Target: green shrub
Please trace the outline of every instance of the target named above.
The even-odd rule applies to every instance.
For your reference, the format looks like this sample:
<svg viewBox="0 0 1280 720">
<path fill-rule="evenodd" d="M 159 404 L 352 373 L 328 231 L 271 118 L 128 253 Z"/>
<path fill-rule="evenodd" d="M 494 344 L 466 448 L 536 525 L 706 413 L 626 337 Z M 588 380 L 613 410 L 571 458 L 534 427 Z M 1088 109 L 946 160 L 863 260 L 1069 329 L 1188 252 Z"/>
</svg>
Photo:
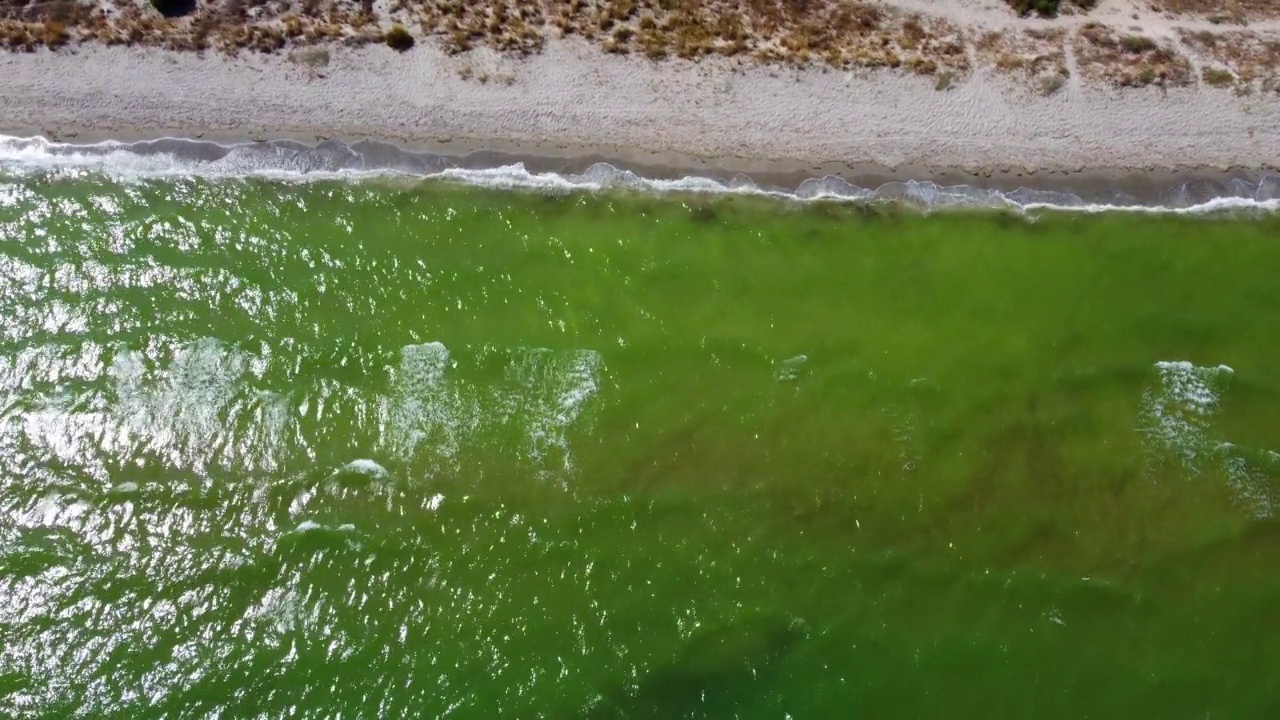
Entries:
<svg viewBox="0 0 1280 720">
<path fill-rule="evenodd" d="M 1233 74 L 1230 71 L 1218 68 L 1211 68 L 1205 67 L 1202 72 L 1202 78 L 1205 84 L 1215 87 L 1224 87 L 1232 85 L 1235 79 Z"/>
<path fill-rule="evenodd" d="M 1155 50 L 1159 47 L 1154 40 L 1143 36 L 1133 35 L 1126 35 L 1120 39 L 1121 46 L 1127 51 L 1136 54 Z"/>
<path fill-rule="evenodd" d="M 384 37 L 384 41 L 389 47 L 398 52 L 404 52 L 412 48 L 415 44 L 415 40 L 411 33 L 404 27 L 400 25 L 394 25 L 391 29 L 387 31 Z"/>
<path fill-rule="evenodd" d="M 1024 16 L 1034 13 L 1044 17 L 1053 17 L 1057 15 L 1061 0 L 1007 0 L 1019 15 Z"/>
<path fill-rule="evenodd" d="M 196 0 L 151 0 L 151 4 L 164 18 L 174 18 L 183 17 L 193 13 L 196 9 Z"/>
<path fill-rule="evenodd" d="M 1067 81 L 1067 77 L 1059 72 L 1054 74 L 1040 77 L 1040 91 L 1042 95 L 1047 97 L 1056 93 L 1063 88 Z"/>
<path fill-rule="evenodd" d="M 1006 3 L 1013 7 L 1019 15 L 1026 16 L 1034 13 L 1042 17 L 1056 17 L 1062 5 L 1065 0 L 1006 0 Z M 1098 0 L 1071 0 L 1071 4 L 1083 10 L 1087 11 L 1096 7 Z"/>
</svg>

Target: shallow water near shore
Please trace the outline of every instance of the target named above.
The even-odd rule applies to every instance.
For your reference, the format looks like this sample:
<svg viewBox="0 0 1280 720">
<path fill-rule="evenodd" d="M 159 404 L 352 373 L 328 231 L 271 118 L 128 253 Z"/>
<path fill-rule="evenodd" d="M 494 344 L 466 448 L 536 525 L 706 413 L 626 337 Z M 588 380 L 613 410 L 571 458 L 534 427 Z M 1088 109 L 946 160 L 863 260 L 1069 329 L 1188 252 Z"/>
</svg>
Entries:
<svg viewBox="0 0 1280 720">
<path fill-rule="evenodd" d="M 1271 212 L 1280 209 L 1280 173 L 1257 169 L 1188 169 L 1157 172 L 1118 169 L 1088 173 L 1016 173 L 933 168 L 888 168 L 860 165 L 808 166 L 799 171 L 781 166 L 747 173 L 712 168 L 699 158 L 697 164 L 647 165 L 596 155 L 547 156 L 488 151 L 446 154 L 370 140 L 348 143 L 333 138 L 313 145 L 294 140 L 216 142 L 212 140 L 166 137 L 124 142 L 65 143 L 38 137 L 0 136 L 0 163 L 13 172 L 35 173 L 95 171 L 121 180 L 199 177 L 215 179 L 251 178 L 305 182 L 331 180 L 441 179 L 480 187 L 561 193 L 572 191 L 633 191 L 664 194 L 736 195 L 798 201 L 891 204 L 921 210 L 952 209 L 996 209 L 1037 212 L 1048 209 L 1078 211 L 1201 214 L 1233 210 Z"/>
<path fill-rule="evenodd" d="M 783 718 L 868 716 L 1265 717 L 1280 711 L 1280 574 L 1280 342 L 1276 342 L 1280 222 L 1273 214 L 1211 215 L 941 213 L 728 195 L 509 192 L 408 179 L 290 183 L 258 179 L 119 179 L 81 169 L 37 172 L 0 172 L 0 715 L 29 716 Z"/>
</svg>

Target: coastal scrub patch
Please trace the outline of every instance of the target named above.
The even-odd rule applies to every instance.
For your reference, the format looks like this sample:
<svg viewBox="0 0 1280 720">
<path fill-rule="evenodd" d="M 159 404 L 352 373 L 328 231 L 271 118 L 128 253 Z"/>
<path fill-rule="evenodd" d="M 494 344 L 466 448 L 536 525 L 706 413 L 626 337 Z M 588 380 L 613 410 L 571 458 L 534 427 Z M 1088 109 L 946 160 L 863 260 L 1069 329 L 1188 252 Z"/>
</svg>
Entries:
<svg viewBox="0 0 1280 720">
<path fill-rule="evenodd" d="M 412 34 L 403 26 L 398 24 L 391 27 L 386 33 L 384 39 L 386 44 L 392 49 L 402 53 L 412 48 L 415 44 L 415 40 Z"/>
<path fill-rule="evenodd" d="M 1120 42 L 1126 52 L 1138 54 L 1157 50 L 1159 46 L 1151 39 L 1145 36 L 1133 35 L 1127 35 L 1120 38 Z"/>
<path fill-rule="evenodd" d="M 34 52 L 38 44 L 37 37 L 33 32 L 34 26 L 28 23 L 11 21 L 4 21 L 0 26 L 0 41 L 7 49 L 15 51 Z"/>
<path fill-rule="evenodd" d="M 1032 14 L 1048 18 L 1056 17 L 1065 7 L 1087 12 L 1096 6 L 1098 0 L 1006 0 L 1007 4 L 1013 8 L 1019 16 L 1027 16 Z"/>
<path fill-rule="evenodd" d="M 335 43 L 356 47 L 382 42 L 403 53 L 429 37 L 452 55 L 480 47 L 520 56 L 542 51 L 547 31 L 576 36 L 606 53 L 639 54 L 656 62 L 673 56 L 692 61 L 710 57 L 749 57 L 761 63 L 853 69 L 899 69 L 933 77 L 936 84 L 947 86 L 979 64 L 1014 76 L 1033 90 L 1042 77 L 1062 74 L 1068 42 L 1076 48 L 1084 77 L 1122 85 L 1186 85 L 1197 79 L 1188 59 L 1162 37 L 1129 33 L 1101 23 L 1087 23 L 1077 30 L 1065 23 L 1038 22 L 985 31 L 961 26 L 925 5 L 866 0 L 613 0 L 393 0 L 388 4 L 359 0 L 0 0 L 0 46 L 19 51 L 61 47 L 77 41 L 197 52 L 212 48 L 233 56 L 245 50 L 267 53 Z M 1260 34 L 1213 30 L 1179 31 L 1186 47 L 1235 75 L 1236 85 L 1280 85 L 1280 41 L 1272 30 Z M 1088 12 L 1097 0 L 1004 0 L 1007 7 L 1031 16 Z M 1222 5 L 1208 0 L 1154 0 L 1159 6 L 1201 15 Z M 1275 5 L 1274 0 L 1232 0 L 1251 17 Z"/>
<path fill-rule="evenodd" d="M 293 52 L 289 56 L 289 60 L 297 64 L 313 69 L 319 69 L 328 66 L 330 62 L 330 54 L 327 49 L 319 47 L 312 47 Z"/>
<path fill-rule="evenodd" d="M 1018 14 L 1024 16 L 1034 13 L 1043 17 L 1053 17 L 1057 15 L 1059 7 L 1060 0 L 1008 0 L 1009 4 L 1013 7 Z"/>
<path fill-rule="evenodd" d="M 990 31 L 979 37 L 974 46 L 974 54 L 981 66 L 994 66 L 998 71 L 1009 74 L 1017 80 L 1027 84 L 1028 89 L 1045 94 L 1045 77 L 1066 76 L 1066 30 L 1061 27 L 1008 32 Z"/>
<path fill-rule="evenodd" d="M 1280 79 L 1280 38 L 1264 36 L 1252 31 L 1185 31 L 1180 34 L 1181 41 L 1192 51 L 1203 57 L 1215 66 L 1234 75 L 1233 82 L 1245 85 L 1259 81 L 1267 86 Z M 1202 72 L 1202 78 L 1207 84 L 1211 84 Z"/>
<path fill-rule="evenodd" d="M 1205 67 L 1202 71 L 1202 79 L 1205 84 L 1215 87 L 1227 87 L 1235 83 L 1235 75 L 1228 70 L 1219 68 Z"/>
<path fill-rule="evenodd" d="M 1039 89 L 1042 96 L 1050 96 L 1055 94 L 1064 87 L 1068 79 L 1066 72 L 1060 72 L 1049 75 L 1041 76 L 1039 80 L 1040 85 Z"/>
<path fill-rule="evenodd" d="M 1149 37 L 1134 35 L 1118 36 L 1113 27 L 1091 21 L 1080 28 L 1075 40 L 1077 60 L 1086 77 L 1098 78 L 1122 87 L 1162 86 L 1186 86 L 1192 83 L 1192 69 L 1189 61 L 1185 56 Z"/>
<path fill-rule="evenodd" d="M 197 4 L 196 0 L 151 0 L 151 4 L 164 18 L 177 18 L 186 16 L 191 14 L 196 11 Z"/>
<path fill-rule="evenodd" d="M 447 51 L 458 51 L 481 44 L 503 51 L 530 53 L 542 49 L 544 32 L 554 29 L 560 37 L 576 35 L 610 53 L 637 53 L 657 61 L 673 55 L 689 61 L 716 55 L 730 57 L 748 54 L 761 61 L 802 65 L 820 61 L 834 67 L 907 67 L 927 75 L 942 69 L 963 73 L 969 66 L 963 31 L 943 18 L 905 13 L 887 4 L 861 1 L 813 2 L 762 0 L 549 0 L 539 3 L 507 3 L 500 0 L 421 0 L 420 21 L 424 34 L 443 37 Z"/>
<path fill-rule="evenodd" d="M 1152 8 L 1162 12 L 1201 16 L 1217 24 L 1245 24 L 1251 19 L 1262 19 L 1280 16 L 1280 5 L 1273 0 L 1233 0 L 1226 2 L 1219 0 L 1151 0 L 1150 4 Z"/>
<path fill-rule="evenodd" d="M 50 49 L 55 49 L 64 46 L 70 41 L 71 37 L 70 32 L 62 23 L 54 21 L 47 21 L 42 24 L 40 38 L 43 44 Z"/>
</svg>

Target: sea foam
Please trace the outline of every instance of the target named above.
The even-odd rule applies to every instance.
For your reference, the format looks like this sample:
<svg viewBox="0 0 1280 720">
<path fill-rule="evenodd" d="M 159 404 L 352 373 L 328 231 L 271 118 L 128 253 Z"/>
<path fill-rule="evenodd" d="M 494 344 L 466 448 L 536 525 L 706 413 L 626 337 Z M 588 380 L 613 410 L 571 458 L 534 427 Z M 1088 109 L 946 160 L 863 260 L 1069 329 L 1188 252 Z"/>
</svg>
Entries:
<svg viewBox="0 0 1280 720">
<path fill-rule="evenodd" d="M 1187 361 L 1162 361 L 1155 364 L 1157 379 L 1144 391 L 1139 431 L 1146 436 L 1152 461 L 1161 462 L 1171 460 L 1190 476 L 1199 477 L 1206 473 L 1221 473 L 1237 501 L 1255 517 L 1266 518 L 1272 516 L 1278 493 L 1271 480 L 1280 464 L 1275 452 L 1248 449 L 1216 437 L 1214 422 L 1220 411 L 1221 397 L 1235 371 L 1226 365 L 1199 366 Z"/>
<path fill-rule="evenodd" d="M 397 149 L 384 144 L 325 141 L 314 148 L 291 140 L 225 145 L 206 141 L 171 138 L 131 143 L 108 141 L 90 144 L 59 143 L 41 137 L 23 138 L 0 135 L 0 170 L 15 173 L 100 173 L 123 180 L 195 176 L 220 179 L 251 177 L 296 182 L 394 177 L 447 180 L 483 187 L 554 192 L 573 192 L 624 189 L 660 193 L 733 194 L 760 196 L 799 201 L 890 202 L 923 209 L 984 208 L 1024 211 L 1067 210 L 1082 212 L 1122 211 L 1196 214 L 1246 210 L 1273 211 L 1280 209 L 1280 174 L 1266 172 L 1255 181 L 1243 179 L 1187 182 L 1165 190 L 1155 202 L 1142 202 L 1132 195 L 1112 190 L 1078 193 L 1022 187 L 1008 192 L 968 185 L 943 185 L 927 180 L 910 180 L 863 187 L 836 176 L 809 178 L 790 188 L 761 184 L 742 174 L 726 179 L 692 175 L 676 178 L 649 178 L 601 161 L 578 173 L 535 172 L 520 162 L 483 167 L 459 167 L 451 157 Z"/>
</svg>

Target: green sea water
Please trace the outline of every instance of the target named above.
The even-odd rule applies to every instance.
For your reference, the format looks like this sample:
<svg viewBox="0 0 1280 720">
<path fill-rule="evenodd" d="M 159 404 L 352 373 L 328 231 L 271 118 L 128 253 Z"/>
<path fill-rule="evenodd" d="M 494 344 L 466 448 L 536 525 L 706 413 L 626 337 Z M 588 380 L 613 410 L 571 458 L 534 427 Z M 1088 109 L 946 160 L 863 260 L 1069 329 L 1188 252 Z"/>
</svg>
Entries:
<svg viewBox="0 0 1280 720">
<path fill-rule="evenodd" d="M 937 213 L 727 196 L 502 192 L 427 181 L 285 182 L 183 178 L 124 181 L 84 172 L 0 174 L 0 717 L 402 718 L 1280 717 L 1280 407 L 1280 221 L 1273 215 L 1198 217 L 1120 213 Z"/>
</svg>

